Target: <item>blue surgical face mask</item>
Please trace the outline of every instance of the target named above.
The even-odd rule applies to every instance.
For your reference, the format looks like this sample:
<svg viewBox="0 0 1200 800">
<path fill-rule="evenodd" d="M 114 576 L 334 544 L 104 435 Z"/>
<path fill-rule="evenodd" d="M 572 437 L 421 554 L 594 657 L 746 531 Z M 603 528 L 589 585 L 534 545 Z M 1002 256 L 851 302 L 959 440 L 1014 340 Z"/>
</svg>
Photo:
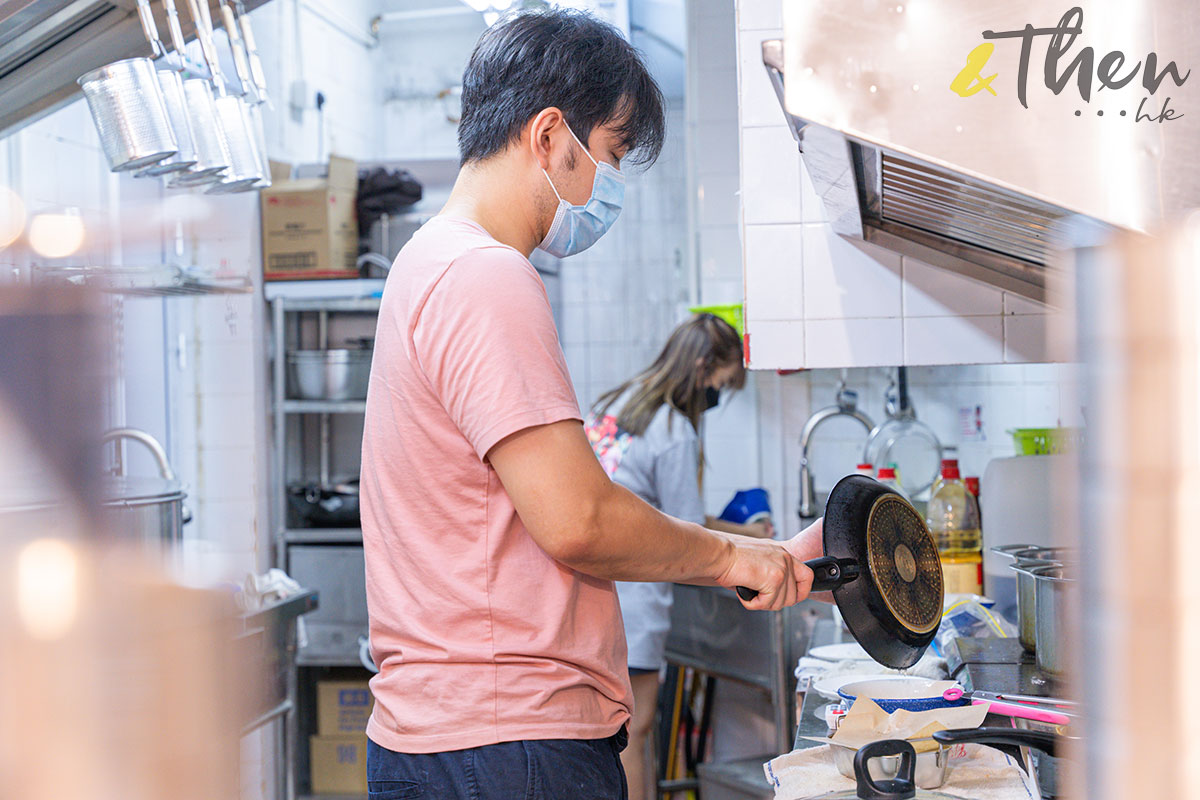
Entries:
<svg viewBox="0 0 1200 800">
<path fill-rule="evenodd" d="M 591 195 L 585 204 L 577 206 L 570 204 L 560 195 L 544 169 L 544 173 L 559 202 L 552 225 L 538 248 L 559 258 L 579 253 L 591 246 L 614 224 L 622 208 L 625 180 L 621 172 L 606 162 L 597 162 L 578 139 L 568 126 L 568 130 L 587 156 L 596 166 L 596 170 Z"/>
</svg>

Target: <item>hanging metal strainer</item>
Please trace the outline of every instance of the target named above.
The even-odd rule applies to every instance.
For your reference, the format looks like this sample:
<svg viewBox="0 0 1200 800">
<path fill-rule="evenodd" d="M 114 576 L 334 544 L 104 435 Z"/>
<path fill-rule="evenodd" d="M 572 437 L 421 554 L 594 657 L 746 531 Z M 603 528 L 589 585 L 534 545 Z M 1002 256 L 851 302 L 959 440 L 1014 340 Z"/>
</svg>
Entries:
<svg viewBox="0 0 1200 800">
<path fill-rule="evenodd" d="M 83 91 L 111 171 L 118 172 L 136 170 L 161 161 L 175 154 L 178 148 L 154 66 L 150 58 L 132 58 L 112 63 L 88 72 L 77 81 Z"/>
<path fill-rule="evenodd" d="M 207 190 L 208 193 L 217 194 L 233 193 L 252 189 L 262 178 L 262 170 L 255 141 L 251 135 L 252 125 L 249 114 L 249 108 L 242 98 L 231 95 L 216 98 L 217 115 L 224 129 L 235 134 L 229 136 L 229 142 L 231 158 L 231 168 L 222 180 Z"/>
<path fill-rule="evenodd" d="M 133 58 L 115 62 L 87 73 L 77 80 L 84 93 L 110 167 L 114 171 L 138 170 L 175 156 L 179 148 L 162 88 L 153 63 L 150 58 Z M 144 34 L 150 45 L 154 57 L 162 56 L 164 52 L 149 5 L 149 0 L 137 0 L 137 7 Z"/>
<path fill-rule="evenodd" d="M 136 176 L 157 176 L 189 170 L 198 162 L 194 136 L 189 117 L 182 79 L 179 73 L 171 70 L 159 70 L 156 74 L 162 94 L 169 122 L 178 146 L 177 153 L 142 170 Z"/>
<path fill-rule="evenodd" d="M 197 159 L 196 164 L 188 171 L 177 176 L 168 185 L 173 188 L 178 188 L 203 185 L 216 182 L 232 162 L 232 158 L 222 125 L 217 114 L 211 83 L 207 79 L 194 78 L 183 81 L 185 98 L 195 140 Z"/>
<path fill-rule="evenodd" d="M 229 94 L 220 69 L 214 41 L 211 17 L 207 2 L 188 1 L 190 10 L 197 21 L 198 36 L 204 56 L 212 75 L 217 97 L 215 101 L 217 118 L 224 132 L 230 155 L 229 170 L 223 174 L 220 181 L 209 189 L 209 193 L 226 193 L 250 190 L 264 177 L 248 108 L 242 98 Z"/>
</svg>

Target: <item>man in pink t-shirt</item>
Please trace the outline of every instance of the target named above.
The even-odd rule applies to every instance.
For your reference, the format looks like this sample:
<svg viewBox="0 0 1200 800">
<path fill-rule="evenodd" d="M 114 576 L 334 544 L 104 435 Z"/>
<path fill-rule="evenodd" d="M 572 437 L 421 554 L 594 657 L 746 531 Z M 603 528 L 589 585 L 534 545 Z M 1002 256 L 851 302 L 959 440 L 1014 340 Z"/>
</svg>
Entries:
<svg viewBox="0 0 1200 800">
<path fill-rule="evenodd" d="M 484 32 L 464 73 L 459 143 L 463 166 L 446 207 L 403 248 L 389 275 L 380 310 L 364 428 L 361 497 L 372 654 L 381 671 L 371 682 L 376 704 L 367 729 L 370 800 L 410 798 L 622 798 L 627 793 L 618 755 L 632 704 L 620 612 L 612 581 L 668 581 L 749 587 L 760 592 L 748 609 L 779 609 L 806 597 L 813 575 L 800 561 L 821 554 L 819 529 L 813 527 L 788 543 L 736 537 L 668 517 L 608 479 L 588 444 L 543 285 L 527 258 L 537 246 L 561 258 L 590 246 L 617 218 L 623 197 L 622 159 L 653 162 L 665 136 L 661 94 L 634 50 L 608 25 L 578 12 L 550 11 L 515 15 Z"/>
</svg>

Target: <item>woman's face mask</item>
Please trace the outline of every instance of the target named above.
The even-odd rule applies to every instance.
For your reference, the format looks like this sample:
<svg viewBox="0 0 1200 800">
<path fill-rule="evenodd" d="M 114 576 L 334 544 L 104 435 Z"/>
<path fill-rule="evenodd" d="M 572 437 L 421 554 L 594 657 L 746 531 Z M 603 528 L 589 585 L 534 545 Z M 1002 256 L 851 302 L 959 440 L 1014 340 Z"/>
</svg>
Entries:
<svg viewBox="0 0 1200 800">
<path fill-rule="evenodd" d="M 607 162 L 597 162 L 578 139 L 568 125 L 568 131 L 590 160 L 596 165 L 596 170 L 591 195 L 585 204 L 576 206 L 564 200 L 543 168 L 543 172 L 559 201 L 553 221 L 539 248 L 551 255 L 561 258 L 582 252 L 595 243 L 614 224 L 622 209 L 625 181 L 623 174 Z"/>
<path fill-rule="evenodd" d="M 719 399 L 720 393 L 718 389 L 714 387 L 707 387 L 705 391 L 705 412 L 714 408 L 719 404 Z"/>
</svg>

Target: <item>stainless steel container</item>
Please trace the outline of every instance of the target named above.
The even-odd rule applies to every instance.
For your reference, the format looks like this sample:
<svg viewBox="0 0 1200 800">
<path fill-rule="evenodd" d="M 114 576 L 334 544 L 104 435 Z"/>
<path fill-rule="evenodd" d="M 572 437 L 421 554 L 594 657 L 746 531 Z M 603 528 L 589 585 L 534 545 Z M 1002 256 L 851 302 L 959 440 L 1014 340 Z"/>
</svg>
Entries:
<svg viewBox="0 0 1200 800">
<path fill-rule="evenodd" d="M 1036 652 L 1035 626 L 1036 622 L 1036 602 L 1035 579 L 1031 569 L 1042 566 L 1058 566 L 1058 561 L 1029 559 L 1016 561 L 1011 567 L 1017 575 L 1017 618 L 1018 638 L 1022 646 L 1030 652 Z"/>
<path fill-rule="evenodd" d="M 301 399 L 344 401 L 365 399 L 369 379 L 372 350 L 335 349 L 331 350 L 306 350 L 290 351 L 287 356 L 289 395 Z"/>
<path fill-rule="evenodd" d="M 1061 565 L 1068 562 L 1073 563 L 1077 560 L 1077 552 L 1074 548 L 1056 547 L 1030 547 L 1021 549 L 1011 548 L 1002 553 L 1013 558 L 1014 562 L 1011 567 L 1017 574 L 1017 624 L 1019 641 L 1027 651 L 1036 652 L 1035 626 L 1036 622 L 1036 603 L 1035 580 L 1031 571 L 1034 567 Z M 994 552 L 1002 552 L 995 548 Z"/>
<path fill-rule="evenodd" d="M 119 172 L 137 170 L 161 161 L 175 154 L 178 149 L 153 63 L 147 58 L 131 58 L 109 64 L 88 72 L 77 80 L 83 91 L 111 170 Z"/>
<path fill-rule="evenodd" d="M 1035 579 L 1036 607 L 1035 639 L 1036 643 L 1036 663 L 1039 669 L 1055 675 L 1065 674 L 1068 669 L 1070 656 L 1077 644 L 1077 614 L 1079 589 L 1073 566 L 1038 566 L 1030 570 Z"/>
</svg>

